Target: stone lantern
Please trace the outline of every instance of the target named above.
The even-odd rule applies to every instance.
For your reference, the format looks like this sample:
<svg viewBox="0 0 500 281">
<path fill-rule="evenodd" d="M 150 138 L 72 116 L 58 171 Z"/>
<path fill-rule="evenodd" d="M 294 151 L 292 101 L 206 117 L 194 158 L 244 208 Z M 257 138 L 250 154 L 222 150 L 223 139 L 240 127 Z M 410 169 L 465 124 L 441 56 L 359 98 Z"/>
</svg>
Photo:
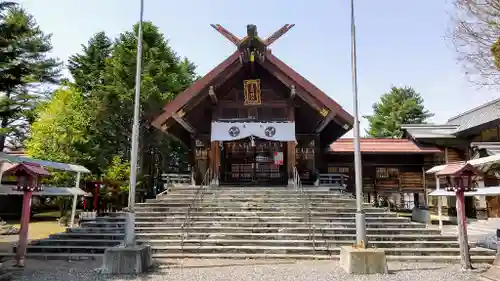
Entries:
<svg viewBox="0 0 500 281">
<path fill-rule="evenodd" d="M 445 165 L 444 169 L 436 173 L 437 177 L 445 177 L 447 182 L 446 189 L 447 191 L 454 192 L 456 197 L 456 204 L 458 223 L 459 240 L 461 260 L 462 269 L 472 269 L 469 250 L 467 234 L 467 225 L 465 211 L 465 198 L 464 193 L 469 192 L 476 191 L 476 187 L 473 178 L 479 175 L 482 175 L 482 172 L 469 164 L 462 162 L 460 162 Z"/>
<path fill-rule="evenodd" d="M 38 165 L 29 163 L 18 163 L 2 173 L 5 175 L 15 175 L 17 179 L 17 184 L 13 190 L 23 192 L 23 200 L 18 246 L 16 252 L 16 266 L 24 267 L 25 254 L 28 240 L 28 234 L 31 210 L 31 201 L 33 192 L 38 192 L 43 190 L 41 183 L 41 179 L 50 175 L 50 173 L 42 167 Z"/>
</svg>

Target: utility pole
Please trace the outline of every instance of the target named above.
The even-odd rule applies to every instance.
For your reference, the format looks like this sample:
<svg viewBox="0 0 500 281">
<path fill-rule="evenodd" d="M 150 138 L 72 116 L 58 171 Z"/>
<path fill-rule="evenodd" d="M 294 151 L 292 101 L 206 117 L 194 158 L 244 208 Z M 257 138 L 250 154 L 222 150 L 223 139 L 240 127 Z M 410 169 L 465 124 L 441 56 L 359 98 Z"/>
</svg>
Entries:
<svg viewBox="0 0 500 281">
<path fill-rule="evenodd" d="M 144 0 L 140 0 L 140 17 L 138 29 L 137 50 L 137 58 L 136 67 L 134 107 L 132 131 L 131 158 L 129 186 L 128 209 L 126 220 L 125 246 L 130 247 L 135 246 L 135 197 L 137 177 L 138 152 L 139 138 L 140 99 L 141 89 L 142 58 L 142 50 L 143 32 L 142 28 L 144 4 Z"/>
<path fill-rule="evenodd" d="M 354 114 L 354 155 L 355 177 L 356 209 L 356 244 L 363 247 L 367 246 L 365 216 L 363 209 L 363 200 L 362 163 L 360 147 L 360 137 L 358 99 L 357 69 L 356 52 L 356 36 L 355 23 L 354 0 L 351 0 L 351 57 L 352 79 Z"/>
</svg>

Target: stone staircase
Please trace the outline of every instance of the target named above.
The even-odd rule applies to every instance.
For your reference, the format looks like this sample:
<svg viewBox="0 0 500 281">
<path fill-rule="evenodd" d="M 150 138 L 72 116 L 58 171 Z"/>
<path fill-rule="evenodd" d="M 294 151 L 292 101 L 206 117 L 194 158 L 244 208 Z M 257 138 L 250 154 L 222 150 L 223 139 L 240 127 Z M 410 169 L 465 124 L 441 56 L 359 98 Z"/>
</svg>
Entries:
<svg viewBox="0 0 500 281">
<path fill-rule="evenodd" d="M 277 187 L 221 187 L 200 189 L 192 188 L 175 188 L 165 196 L 136 205 L 136 226 L 137 242 L 151 245 L 155 258 L 266 258 L 321 259 L 338 258 L 341 246 L 355 244 L 355 200 L 339 192 L 310 188 L 306 188 L 307 199 L 293 188 Z M 459 246 L 455 235 L 440 235 L 439 230 L 427 228 L 424 224 L 414 223 L 382 208 L 375 208 L 365 203 L 368 241 L 371 247 L 383 248 L 389 260 L 414 261 L 459 261 Z M 120 244 L 124 237 L 124 215 L 117 212 L 83 224 L 78 228 L 69 228 L 66 232 L 53 235 L 47 239 L 32 242 L 27 251 L 27 256 L 58 257 L 96 257 L 102 255 L 106 248 Z M 471 251 L 473 262 L 490 262 L 494 260 L 495 251 L 472 246 Z"/>
</svg>

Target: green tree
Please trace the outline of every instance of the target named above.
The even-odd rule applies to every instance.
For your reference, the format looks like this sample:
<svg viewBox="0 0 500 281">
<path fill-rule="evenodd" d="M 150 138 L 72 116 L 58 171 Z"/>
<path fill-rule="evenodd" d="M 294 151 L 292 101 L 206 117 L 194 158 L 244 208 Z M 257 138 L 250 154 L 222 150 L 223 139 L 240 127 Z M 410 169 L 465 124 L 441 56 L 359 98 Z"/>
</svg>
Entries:
<svg viewBox="0 0 500 281">
<path fill-rule="evenodd" d="M 33 17 L 14 4 L 3 1 L 0 5 L 0 91 L 1 95 L 0 100 L 0 152 L 7 145 L 16 147 L 22 145 L 23 140 L 29 133 L 28 126 L 34 119 L 33 111 L 39 101 L 44 98 L 44 94 L 39 88 L 45 83 L 58 83 L 60 70 L 58 61 L 47 56 L 52 49 L 50 41 L 50 35 L 46 35 L 39 27 Z"/>
<path fill-rule="evenodd" d="M 124 32 L 117 37 L 111 47 L 104 33 L 99 33 L 92 37 L 81 53 L 71 57 L 69 64 L 74 81 L 71 87 L 59 90 L 50 101 L 41 108 L 39 120 L 32 125 L 32 136 L 28 143 L 28 152 L 33 156 L 43 155 L 43 159 L 78 163 L 86 166 L 96 175 L 116 181 L 118 174 L 122 178 L 130 159 L 130 149 L 135 81 L 137 30 L 137 24 L 132 31 Z M 156 26 L 146 21 L 143 25 L 144 35 L 143 64 L 141 92 L 140 150 L 141 166 L 140 180 L 146 174 L 153 175 L 147 179 L 154 179 L 163 169 L 159 167 L 168 160 L 182 158 L 184 150 L 178 143 L 150 125 L 152 120 L 160 114 L 164 105 L 192 83 L 195 78 L 194 65 L 188 60 L 177 56 Z M 57 108 L 65 103 L 69 104 L 62 108 Z M 68 130 L 72 133 L 62 134 Z"/>
<path fill-rule="evenodd" d="M 409 87 L 397 88 L 399 87 L 392 87 L 390 91 L 382 95 L 379 102 L 373 104 L 373 115 L 364 117 L 369 121 L 369 127 L 366 131 L 369 137 L 383 138 L 387 137 L 396 138 L 400 138 L 402 135 L 401 124 L 421 124 L 426 122 L 428 118 L 429 118 L 435 115 L 429 112 L 423 105 L 424 101 L 420 94 L 416 92 L 413 88 Z"/>
<path fill-rule="evenodd" d="M 40 105 L 37 111 L 38 119 L 31 125 L 31 137 L 25 142 L 27 151 L 31 157 L 66 163 L 77 163 L 85 166 L 92 170 L 96 171 L 95 162 L 95 154 L 89 141 L 91 125 L 95 122 L 95 116 L 88 110 L 83 94 L 74 87 L 64 87 L 55 91 L 50 100 Z M 67 181 L 67 175 L 60 174 L 56 174 L 55 182 Z"/>
<path fill-rule="evenodd" d="M 74 80 L 74 85 L 86 94 L 93 90 L 104 82 L 104 72 L 106 65 L 106 61 L 110 56 L 112 49 L 112 43 L 111 41 L 104 32 L 98 32 L 89 40 L 87 45 L 82 45 L 82 53 L 71 56 L 68 62 L 68 68 Z"/>
<path fill-rule="evenodd" d="M 140 160 L 141 174 L 152 174 L 154 170 L 161 170 L 155 167 L 157 156 L 161 154 L 162 158 L 174 158 L 172 154 L 179 154 L 179 143 L 169 139 L 165 134 L 154 128 L 150 124 L 162 111 L 163 106 L 191 84 L 195 78 L 194 65 L 186 59 L 181 59 L 170 47 L 158 28 L 150 22 L 144 22 L 143 27 L 143 64 L 141 90 L 140 137 Z M 133 105 L 135 86 L 137 35 L 138 26 L 134 25 L 134 31 L 123 32 L 116 40 L 110 57 L 107 61 L 103 87 L 98 87 L 96 96 L 100 99 L 101 105 L 98 115 L 97 127 L 99 134 L 112 151 L 104 151 L 104 155 L 119 155 L 126 161 L 130 160 L 130 140 L 133 115 Z"/>
</svg>

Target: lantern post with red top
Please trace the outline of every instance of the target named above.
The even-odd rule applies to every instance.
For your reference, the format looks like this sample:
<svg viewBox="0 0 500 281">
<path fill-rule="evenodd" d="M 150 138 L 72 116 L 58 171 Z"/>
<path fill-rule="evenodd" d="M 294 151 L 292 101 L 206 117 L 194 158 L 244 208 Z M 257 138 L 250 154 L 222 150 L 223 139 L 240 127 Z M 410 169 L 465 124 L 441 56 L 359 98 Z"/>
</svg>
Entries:
<svg viewBox="0 0 500 281">
<path fill-rule="evenodd" d="M 51 175 L 48 171 L 39 165 L 30 163 L 23 162 L 17 164 L 2 173 L 5 175 L 15 175 L 17 179 L 17 184 L 14 190 L 23 192 L 22 214 L 21 215 L 19 237 L 18 246 L 16 249 L 16 266 L 20 267 L 24 267 L 26 250 L 28 241 L 28 236 L 31 208 L 31 201 L 33 192 L 43 191 L 41 184 L 42 178 Z"/>
<path fill-rule="evenodd" d="M 467 221 L 465 213 L 465 192 L 475 191 L 476 189 L 473 179 L 474 177 L 482 174 L 482 172 L 466 162 L 459 162 L 446 165 L 442 170 L 436 173 L 436 177 L 442 177 L 446 178 L 447 182 L 446 190 L 455 193 L 456 197 L 456 204 L 458 223 L 458 228 L 460 251 L 461 263 L 462 269 L 467 270 L 472 269 L 472 266 L 470 257 L 467 233 Z"/>
</svg>

